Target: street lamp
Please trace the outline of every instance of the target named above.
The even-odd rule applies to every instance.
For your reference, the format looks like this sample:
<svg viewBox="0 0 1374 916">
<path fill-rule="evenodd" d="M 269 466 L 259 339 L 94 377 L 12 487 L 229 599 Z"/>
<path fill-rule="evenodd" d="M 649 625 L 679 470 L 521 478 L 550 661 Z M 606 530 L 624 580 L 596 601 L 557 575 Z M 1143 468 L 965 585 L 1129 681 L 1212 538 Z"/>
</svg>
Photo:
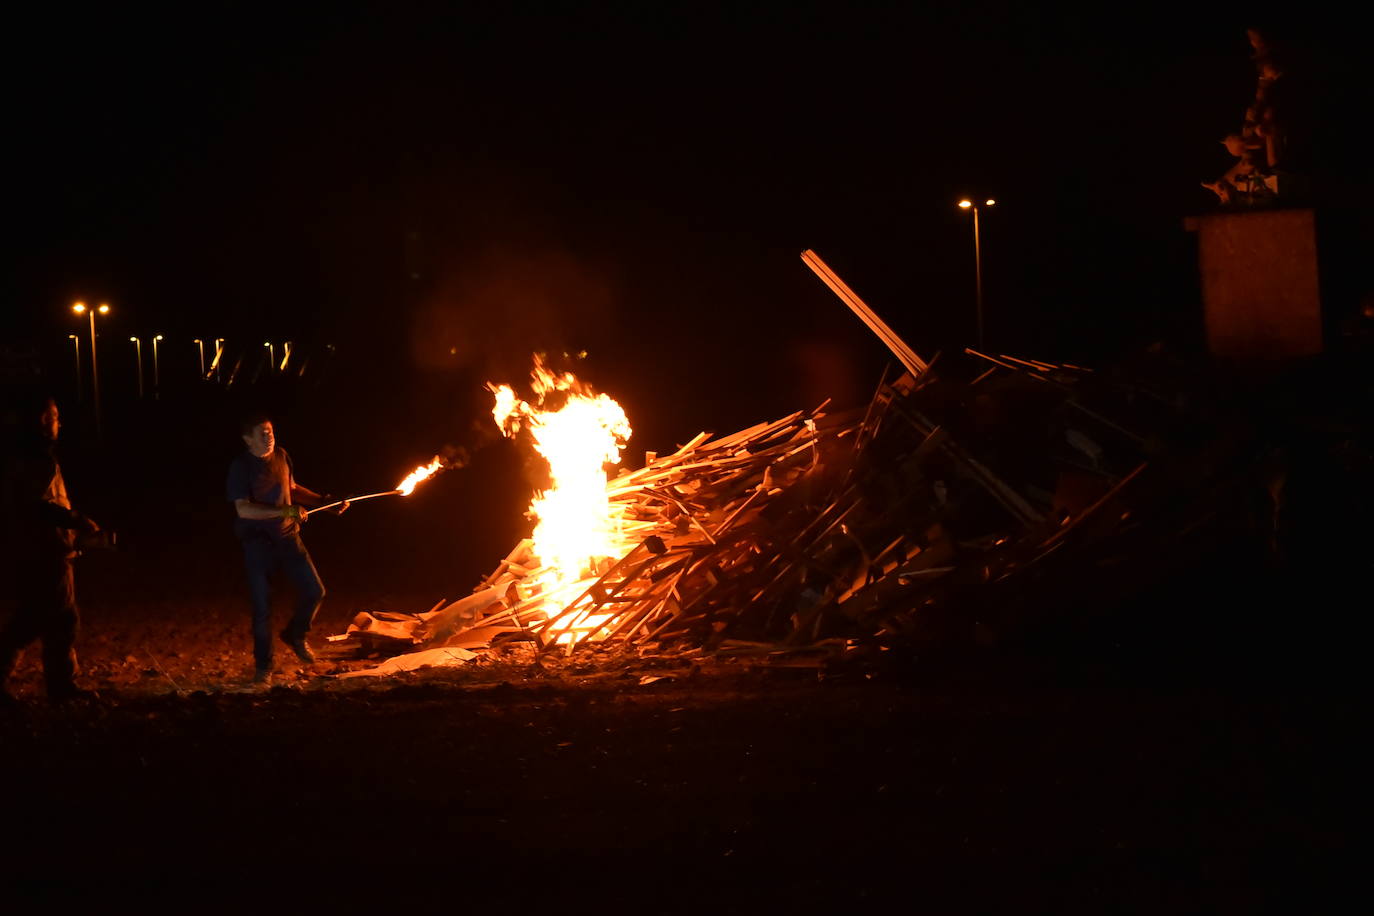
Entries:
<svg viewBox="0 0 1374 916">
<path fill-rule="evenodd" d="M 198 347 L 200 374 L 202 378 L 206 375 L 204 360 L 204 351 L 203 340 L 199 339 L 194 339 L 193 341 Z"/>
<path fill-rule="evenodd" d="M 91 343 L 91 370 L 93 385 L 93 399 L 95 411 L 97 438 L 101 437 L 102 431 L 96 338 L 95 318 L 96 314 L 108 315 L 110 311 L 109 304 L 101 303 L 98 307 L 88 308 L 84 302 L 75 302 L 71 308 L 74 313 L 80 315 L 85 314 L 89 316 L 89 320 Z"/>
<path fill-rule="evenodd" d="M 981 271 L 981 259 L 979 225 L 979 205 L 968 199 L 963 199 L 958 202 L 959 208 L 967 210 L 971 209 L 973 214 L 973 227 L 975 254 L 976 293 L 977 335 L 978 348 L 983 348 L 984 340 L 983 298 Z M 987 198 L 982 206 L 991 207 L 997 203 L 993 198 Z"/>
<path fill-rule="evenodd" d="M 135 336 L 132 336 L 128 339 L 136 344 L 136 357 L 137 375 L 138 395 L 141 400 L 144 395 L 144 389 L 142 368 L 141 355 L 141 339 Z"/>
<path fill-rule="evenodd" d="M 72 340 L 74 345 L 75 365 L 76 393 L 78 404 L 82 399 L 81 364 L 79 343 L 80 339 L 78 335 L 69 333 L 68 338 Z"/>
<path fill-rule="evenodd" d="M 275 349 L 273 344 L 269 341 L 263 344 L 269 351 L 269 370 L 270 372 L 275 370 Z"/>
<path fill-rule="evenodd" d="M 158 361 L 158 342 L 164 339 L 162 334 L 158 334 L 153 339 L 153 354 L 154 384 L 155 398 L 160 398 L 160 385 Z"/>
<path fill-rule="evenodd" d="M 284 355 L 283 359 L 278 367 L 279 371 L 285 372 L 292 350 L 292 342 L 288 340 L 284 342 L 283 346 L 284 350 Z"/>
<path fill-rule="evenodd" d="M 215 348 L 215 352 L 210 369 L 215 375 L 216 382 L 222 381 L 222 370 L 221 365 L 224 351 L 223 348 L 224 338 L 218 338 L 214 340 Z"/>
</svg>

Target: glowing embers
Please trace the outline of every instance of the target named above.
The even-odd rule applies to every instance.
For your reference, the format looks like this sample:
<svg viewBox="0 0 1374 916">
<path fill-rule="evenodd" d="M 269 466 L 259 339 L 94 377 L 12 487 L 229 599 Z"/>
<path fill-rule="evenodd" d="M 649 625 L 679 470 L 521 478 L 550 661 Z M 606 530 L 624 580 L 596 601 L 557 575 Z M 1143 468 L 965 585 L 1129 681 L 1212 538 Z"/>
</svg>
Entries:
<svg viewBox="0 0 1374 916">
<path fill-rule="evenodd" d="M 550 488 L 535 494 L 528 511 L 536 521 L 531 548 L 540 568 L 522 583 L 522 590 L 542 597 L 545 616 L 553 617 L 581 595 L 602 560 L 624 556 L 635 544 L 625 536 L 620 516 L 612 512 L 606 489 L 606 464 L 616 464 L 632 430 L 621 406 L 608 396 L 594 393 L 570 373 L 553 373 L 537 355 L 531 378 L 532 399 L 523 401 L 509 385 L 487 384 L 495 399 L 492 416 L 505 435 L 512 438 L 523 429 L 528 431 L 534 447 L 548 465 Z M 569 641 L 574 632 L 586 633 L 607 623 L 612 615 L 571 615 L 558 621 L 559 641 Z"/>
</svg>

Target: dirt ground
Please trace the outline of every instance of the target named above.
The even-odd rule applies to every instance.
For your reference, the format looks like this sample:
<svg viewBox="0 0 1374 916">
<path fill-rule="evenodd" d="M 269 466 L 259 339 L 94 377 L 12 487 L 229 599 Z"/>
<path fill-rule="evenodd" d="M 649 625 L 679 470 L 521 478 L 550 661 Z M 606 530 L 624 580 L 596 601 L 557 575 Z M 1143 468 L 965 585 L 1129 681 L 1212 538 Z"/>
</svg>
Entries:
<svg viewBox="0 0 1374 916">
<path fill-rule="evenodd" d="M 230 597 L 132 602 L 111 580 L 131 573 L 125 564 L 95 557 L 87 567 L 82 683 L 99 697 L 56 708 L 44 702 L 33 650 L 11 684 L 23 701 L 0 725 L 11 892 L 27 902 L 96 901 L 209 911 L 329 905 L 347 911 L 412 901 L 461 908 L 485 901 L 527 912 L 532 906 L 653 912 L 784 912 L 882 903 L 912 910 L 1055 912 L 1252 912 L 1290 899 L 1310 907 L 1335 894 L 1351 849 L 1342 736 L 1355 730 L 1355 704 L 1339 689 L 1226 678 L 1142 679 L 1140 672 L 1004 652 L 963 659 L 910 657 L 825 671 L 675 660 L 555 661 L 538 668 L 513 655 L 386 679 L 337 679 L 338 666 L 286 664 L 271 690 L 251 689 L 246 611 Z M 341 632 L 349 614 L 382 598 L 333 593 L 316 633 Z M 407 600 L 388 595 L 385 606 L 407 610 Z"/>
</svg>

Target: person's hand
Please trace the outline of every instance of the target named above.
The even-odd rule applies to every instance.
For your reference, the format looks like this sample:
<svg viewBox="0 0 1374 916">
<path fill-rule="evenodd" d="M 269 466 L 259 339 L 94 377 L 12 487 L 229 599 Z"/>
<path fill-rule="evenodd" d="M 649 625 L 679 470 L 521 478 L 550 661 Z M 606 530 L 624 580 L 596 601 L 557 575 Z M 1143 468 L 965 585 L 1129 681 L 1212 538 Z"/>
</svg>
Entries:
<svg viewBox="0 0 1374 916">
<path fill-rule="evenodd" d="M 92 519 L 88 517 L 82 516 L 81 521 L 81 527 L 83 532 L 87 534 L 96 534 L 101 530 L 99 525 Z"/>
<path fill-rule="evenodd" d="M 337 514 L 341 514 L 349 508 L 350 502 L 345 499 L 336 507 L 332 510 Z"/>
<path fill-rule="evenodd" d="M 337 502 L 339 505 L 331 506 L 327 511 L 339 516 L 349 507 L 350 503 L 345 499 L 341 499 L 331 494 L 327 494 L 321 497 L 321 504 L 326 505 Z"/>
<path fill-rule="evenodd" d="M 282 506 L 282 517 L 285 519 L 294 519 L 301 523 L 305 522 L 309 514 L 307 509 L 297 504 Z"/>
</svg>

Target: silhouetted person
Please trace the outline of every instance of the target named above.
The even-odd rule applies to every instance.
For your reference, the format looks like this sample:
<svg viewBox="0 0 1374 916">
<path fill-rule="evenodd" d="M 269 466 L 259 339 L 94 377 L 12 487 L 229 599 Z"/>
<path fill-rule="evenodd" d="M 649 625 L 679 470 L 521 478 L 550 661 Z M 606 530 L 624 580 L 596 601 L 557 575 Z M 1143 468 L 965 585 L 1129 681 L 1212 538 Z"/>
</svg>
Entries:
<svg viewBox="0 0 1374 916">
<path fill-rule="evenodd" d="M 297 603 L 291 619 L 279 635 L 301 661 L 308 664 L 315 661 L 306 641 L 314 617 L 325 595 L 324 585 L 298 532 L 309 513 L 297 500 L 317 506 L 333 501 L 295 482 L 291 460 L 285 450 L 276 446 L 272 421 L 265 415 L 253 415 L 242 421 L 240 433 L 247 449 L 230 464 L 226 487 L 227 497 L 236 509 L 235 529 L 243 549 L 251 603 L 255 668 L 254 683 L 265 684 L 271 681 L 273 650 L 270 616 L 270 578 L 280 570 L 290 580 L 297 593 Z M 332 511 L 343 512 L 349 506 L 346 501 Z"/>
<path fill-rule="evenodd" d="M 0 695 L 9 700 L 5 685 L 22 651 L 35 640 L 41 641 L 44 678 L 49 699 L 66 700 L 88 694 L 75 686 L 76 658 L 74 648 L 79 616 L 75 597 L 73 565 L 78 533 L 95 534 L 101 530 L 94 521 L 72 509 L 59 463 L 53 454 L 60 427 L 59 409 L 53 399 L 43 396 L 20 411 L 18 435 L 4 474 L 4 506 L 9 532 L 10 588 L 15 601 L 14 615 L 0 632 Z"/>
</svg>

